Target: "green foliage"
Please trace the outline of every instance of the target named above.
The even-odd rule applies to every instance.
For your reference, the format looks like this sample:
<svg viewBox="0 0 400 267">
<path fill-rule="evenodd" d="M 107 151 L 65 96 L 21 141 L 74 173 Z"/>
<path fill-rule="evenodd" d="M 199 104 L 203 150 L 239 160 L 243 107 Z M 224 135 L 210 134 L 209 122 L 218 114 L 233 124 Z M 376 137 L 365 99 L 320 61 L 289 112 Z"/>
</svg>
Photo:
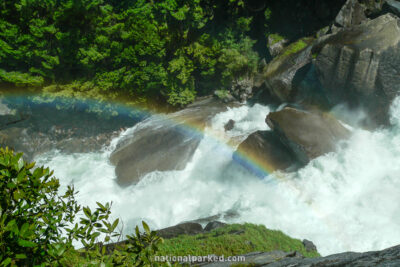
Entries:
<svg viewBox="0 0 400 267">
<path fill-rule="evenodd" d="M 180 106 L 192 102 L 197 95 L 209 94 L 215 88 L 227 87 L 233 79 L 237 79 L 246 74 L 252 74 L 259 56 L 252 49 L 254 42 L 246 35 L 252 28 L 253 17 L 249 15 L 243 1 L 226 0 L 214 2 L 205 0 L 133 1 L 91 0 L 31 0 L 0 0 L 0 82 L 21 86 L 32 87 L 57 84 L 58 87 L 69 87 L 62 93 L 71 95 L 80 94 L 109 98 L 129 97 L 131 99 L 156 98 Z"/>
<path fill-rule="evenodd" d="M 308 252 L 300 240 L 294 239 L 286 235 L 280 231 L 270 230 L 261 225 L 246 224 L 242 225 L 236 224 L 228 225 L 222 228 L 216 229 L 208 233 L 191 236 L 186 235 L 166 240 L 159 247 L 158 255 L 174 255 L 178 256 L 193 255 L 208 255 L 212 254 L 217 255 L 231 256 L 244 254 L 256 251 L 264 251 L 266 252 L 275 250 L 290 251 L 298 251 L 306 257 L 314 257 L 321 256 L 316 252 Z"/>
<path fill-rule="evenodd" d="M 7 148 L 0 148 L 0 266 L 57 266 L 76 265 L 82 260 L 96 266 L 104 264 L 111 266 L 117 265 L 124 266 L 149 266 L 151 257 L 157 250 L 157 246 L 162 240 L 143 222 L 145 233 L 140 233 L 136 227 L 136 234 L 128 237 L 128 244 L 120 251 L 108 255 L 104 244 L 111 242 L 113 238 L 121 237 L 117 229 L 120 220 L 109 221 L 111 210 L 111 204 L 105 204 L 97 203 L 97 208 L 93 211 L 88 207 L 82 207 L 76 203 L 74 188 L 69 186 L 64 194 L 59 194 L 59 182 L 48 168 L 35 167 L 35 163 L 26 163 L 22 158 L 22 154 L 16 154 Z M 84 249 L 77 251 L 72 244 L 74 240 L 82 243 Z M 75 218 L 82 214 L 78 223 Z"/>
<path fill-rule="evenodd" d="M 272 41 L 271 45 L 275 44 L 285 39 L 284 38 L 284 37 L 278 34 L 269 34 L 268 37 L 269 37 L 273 40 Z"/>
<path fill-rule="evenodd" d="M 21 154 L 14 155 L 12 151 L 0 149 L 0 192 L 0 262 L 4 265 L 12 264 L 21 265 L 35 265 L 46 261 L 61 254 L 66 247 L 58 244 L 68 240 L 60 237 L 61 230 L 74 220 L 74 215 L 78 212 L 79 208 L 74 199 L 73 188 L 69 187 L 66 193 L 61 196 L 57 194 L 59 183 L 48 169 L 41 167 L 34 169 L 34 163 L 29 164 L 23 161 Z"/>
<path fill-rule="evenodd" d="M 11 71 L 13 72 L 6 72 L 5 70 L 1 69 L 0 70 L 0 82 L 8 83 L 13 84 L 19 87 L 38 87 L 43 85 L 44 81 L 43 77 L 35 75 L 32 75 L 28 73 L 23 73 L 17 72 Z"/>
<path fill-rule="evenodd" d="M 302 50 L 308 46 L 308 44 L 305 40 L 301 39 L 300 40 L 291 44 L 286 48 L 285 49 L 282 54 L 283 57 L 290 56 L 288 55 L 294 54 Z"/>
</svg>

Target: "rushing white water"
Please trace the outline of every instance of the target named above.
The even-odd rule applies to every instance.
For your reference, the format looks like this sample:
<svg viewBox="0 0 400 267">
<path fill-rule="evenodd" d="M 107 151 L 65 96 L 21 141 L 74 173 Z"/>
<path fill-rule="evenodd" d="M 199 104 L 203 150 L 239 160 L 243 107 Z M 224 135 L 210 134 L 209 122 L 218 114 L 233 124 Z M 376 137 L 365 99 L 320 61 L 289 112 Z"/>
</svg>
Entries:
<svg viewBox="0 0 400 267">
<path fill-rule="evenodd" d="M 118 140 L 114 140 L 112 146 L 99 153 L 64 155 L 56 151 L 41 156 L 38 160 L 39 164 L 44 164 L 55 170 L 55 175 L 61 180 L 63 187 L 72 182 L 80 192 L 78 196 L 80 203 L 93 206 L 96 201 L 104 202 L 113 200 L 113 214 L 123 219 L 126 230 L 130 230 L 142 220 L 146 220 L 154 229 L 176 224 L 183 221 L 210 216 L 229 210 L 235 210 L 241 215 L 233 221 L 264 224 L 269 228 L 281 230 L 293 237 L 311 239 L 316 245 L 322 255 L 345 251 L 362 251 L 382 249 L 400 243 L 400 141 L 400 97 L 392 105 L 392 128 L 371 132 L 355 128 L 351 139 L 339 147 L 337 153 L 329 153 L 314 160 L 305 167 L 295 173 L 285 174 L 287 179 L 274 180 L 273 175 L 262 181 L 231 161 L 233 148 L 223 143 L 235 138 L 242 139 L 249 134 L 257 130 L 268 130 L 264 120 L 270 108 L 261 106 L 233 108 L 215 116 L 191 161 L 183 171 L 153 172 L 144 177 L 138 185 L 122 189 L 115 182 L 114 167 L 109 164 L 108 159 L 110 152 Z M 236 121 L 235 127 L 226 137 L 223 133 L 223 126 L 230 118 Z M 127 131 L 134 131 L 135 127 Z"/>
</svg>

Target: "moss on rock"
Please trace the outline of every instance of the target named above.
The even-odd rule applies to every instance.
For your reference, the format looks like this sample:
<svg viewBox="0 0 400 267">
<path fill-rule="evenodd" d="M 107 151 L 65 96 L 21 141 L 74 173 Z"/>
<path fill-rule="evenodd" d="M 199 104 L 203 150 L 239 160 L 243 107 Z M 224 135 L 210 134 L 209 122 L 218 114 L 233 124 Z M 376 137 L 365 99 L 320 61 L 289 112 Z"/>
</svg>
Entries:
<svg viewBox="0 0 400 267">
<path fill-rule="evenodd" d="M 317 257 L 321 255 L 316 251 L 308 252 L 300 240 L 292 238 L 280 231 L 267 229 L 264 225 L 244 224 L 232 224 L 214 230 L 210 232 L 196 235 L 182 235 L 178 237 L 167 239 L 159 247 L 158 255 L 172 255 L 176 256 L 197 255 L 222 255 L 227 256 L 240 255 L 256 251 L 260 251 L 267 252 L 277 250 L 288 252 L 293 251 L 298 251 L 306 257 Z"/>
</svg>

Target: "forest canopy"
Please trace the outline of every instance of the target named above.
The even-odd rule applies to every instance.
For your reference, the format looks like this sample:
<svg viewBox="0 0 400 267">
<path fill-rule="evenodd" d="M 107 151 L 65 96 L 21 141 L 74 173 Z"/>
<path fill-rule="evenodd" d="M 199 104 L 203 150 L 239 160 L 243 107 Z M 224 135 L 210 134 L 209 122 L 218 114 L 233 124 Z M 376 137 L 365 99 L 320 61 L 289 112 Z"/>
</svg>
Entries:
<svg viewBox="0 0 400 267">
<path fill-rule="evenodd" d="M 61 95 L 115 98 L 126 97 L 145 103 L 149 99 L 160 102 L 167 102 L 172 105 L 181 106 L 193 101 L 195 97 L 208 94 L 215 90 L 224 90 L 231 85 L 232 81 L 250 75 L 256 71 L 259 56 L 253 48 L 255 41 L 249 38 L 253 17 L 242 0 L 169 0 L 163 1 L 141 0 L 0 0 L 0 83 L 2 87 L 14 88 L 19 87 L 34 89 Z M 267 21 L 270 12 L 266 11 L 262 19 Z"/>
</svg>

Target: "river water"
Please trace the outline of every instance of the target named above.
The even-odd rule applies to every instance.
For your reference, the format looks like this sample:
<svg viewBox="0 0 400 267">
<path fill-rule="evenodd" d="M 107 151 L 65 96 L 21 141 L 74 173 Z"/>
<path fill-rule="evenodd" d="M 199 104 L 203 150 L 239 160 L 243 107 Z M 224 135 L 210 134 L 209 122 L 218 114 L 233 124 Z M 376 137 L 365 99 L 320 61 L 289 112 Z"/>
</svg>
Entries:
<svg viewBox="0 0 400 267">
<path fill-rule="evenodd" d="M 305 167 L 293 173 L 274 173 L 263 179 L 253 175 L 232 160 L 232 155 L 238 142 L 256 130 L 269 130 L 263 119 L 272 109 L 258 104 L 251 107 L 243 106 L 229 109 L 215 116 L 210 126 L 205 129 L 204 136 L 191 160 L 183 171 L 152 172 L 143 177 L 139 184 L 124 188 L 119 187 L 115 181 L 114 167 L 109 162 L 109 155 L 124 135 L 134 132 L 137 125 L 129 129 L 113 140 L 110 145 L 95 153 L 86 153 L 64 154 L 58 151 L 51 151 L 38 157 L 36 162 L 50 167 L 61 181 L 63 188 L 72 183 L 79 192 L 77 199 L 81 204 L 95 207 L 95 202 L 113 201 L 113 216 L 122 218 L 124 225 L 124 230 L 129 232 L 143 219 L 154 229 L 170 226 L 185 221 L 209 216 L 229 211 L 237 211 L 238 217 L 229 218 L 230 222 L 248 222 L 262 224 L 271 229 L 278 229 L 293 237 L 312 240 L 322 255 L 346 251 L 363 251 L 383 249 L 400 243 L 400 97 L 392 105 L 392 127 L 370 131 L 355 127 L 352 131 L 352 138 L 339 146 L 337 152 L 324 155 L 312 161 Z M 224 124 L 231 119 L 236 121 L 235 128 L 224 134 Z"/>
</svg>

